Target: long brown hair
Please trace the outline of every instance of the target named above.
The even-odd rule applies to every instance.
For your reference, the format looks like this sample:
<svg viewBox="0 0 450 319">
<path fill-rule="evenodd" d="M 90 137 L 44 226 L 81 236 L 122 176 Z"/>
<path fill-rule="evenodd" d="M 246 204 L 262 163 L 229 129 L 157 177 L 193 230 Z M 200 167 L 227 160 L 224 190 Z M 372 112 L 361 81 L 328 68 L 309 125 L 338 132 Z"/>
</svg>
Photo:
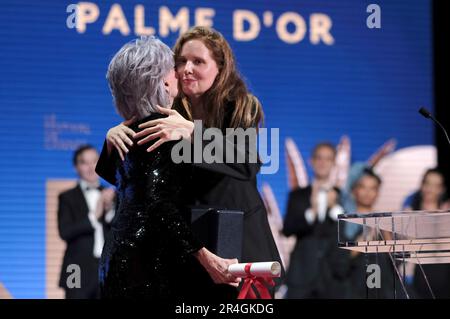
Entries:
<svg viewBox="0 0 450 319">
<path fill-rule="evenodd" d="M 227 103 L 234 103 L 235 107 L 229 125 L 234 128 L 239 127 L 247 128 L 252 127 L 258 127 L 262 122 L 264 117 L 261 104 L 257 98 L 249 93 L 247 88 L 236 67 L 235 59 L 232 50 L 222 34 L 212 28 L 197 26 L 191 29 L 179 37 L 174 47 L 175 63 L 179 60 L 183 46 L 187 41 L 195 39 L 201 40 L 209 50 L 218 67 L 219 72 L 211 88 L 203 94 L 202 99 L 205 106 L 206 116 L 204 123 L 206 127 L 215 127 L 222 128 L 224 124 L 225 107 Z M 180 95 L 175 101 L 175 106 L 187 117 L 192 120 L 191 106 L 188 99 L 180 89 Z"/>
</svg>

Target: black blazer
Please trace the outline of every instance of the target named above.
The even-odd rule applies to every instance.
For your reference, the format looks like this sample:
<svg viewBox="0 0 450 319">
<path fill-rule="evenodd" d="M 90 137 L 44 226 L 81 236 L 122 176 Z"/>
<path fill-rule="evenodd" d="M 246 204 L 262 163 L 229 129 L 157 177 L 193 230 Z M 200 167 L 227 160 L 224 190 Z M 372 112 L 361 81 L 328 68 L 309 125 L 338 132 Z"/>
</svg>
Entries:
<svg viewBox="0 0 450 319">
<path fill-rule="evenodd" d="M 295 235 L 297 239 L 296 245 L 291 255 L 289 268 L 287 274 L 288 298 L 345 298 L 348 291 L 348 276 L 350 269 L 350 263 L 349 256 L 347 252 L 337 247 L 337 223 L 327 216 L 324 222 L 320 223 L 316 221 L 311 225 L 306 221 L 305 214 L 306 210 L 311 206 L 310 199 L 312 190 L 311 186 L 304 188 L 299 188 L 290 192 L 284 224 L 283 233 L 287 236 Z"/>
<path fill-rule="evenodd" d="M 62 265 L 59 284 L 61 288 L 66 288 L 66 280 L 70 273 L 67 273 L 67 266 L 71 264 L 76 264 L 80 266 L 81 270 L 81 288 L 90 286 L 94 283 L 98 283 L 98 260 L 93 256 L 94 238 L 94 229 L 91 224 L 88 217 L 88 206 L 79 183 L 76 187 L 59 194 L 58 219 L 58 226 L 60 237 L 65 241 L 67 245 Z M 103 221 L 101 221 L 103 225 L 104 234 L 105 238 L 110 227 Z"/>
</svg>

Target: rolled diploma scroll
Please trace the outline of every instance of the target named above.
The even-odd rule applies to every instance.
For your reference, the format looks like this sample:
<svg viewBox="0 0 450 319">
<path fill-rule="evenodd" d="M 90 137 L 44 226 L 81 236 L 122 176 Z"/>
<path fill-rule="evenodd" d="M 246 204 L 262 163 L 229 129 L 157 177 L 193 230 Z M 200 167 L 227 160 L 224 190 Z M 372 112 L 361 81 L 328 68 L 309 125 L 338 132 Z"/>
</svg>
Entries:
<svg viewBox="0 0 450 319">
<path fill-rule="evenodd" d="M 248 273 L 245 270 L 246 265 L 250 264 L 250 275 L 257 277 L 280 277 L 281 273 L 281 266 L 279 262 L 257 262 L 253 263 L 241 263 L 233 264 L 228 267 L 228 271 L 232 274 L 237 277 L 247 277 Z"/>
</svg>

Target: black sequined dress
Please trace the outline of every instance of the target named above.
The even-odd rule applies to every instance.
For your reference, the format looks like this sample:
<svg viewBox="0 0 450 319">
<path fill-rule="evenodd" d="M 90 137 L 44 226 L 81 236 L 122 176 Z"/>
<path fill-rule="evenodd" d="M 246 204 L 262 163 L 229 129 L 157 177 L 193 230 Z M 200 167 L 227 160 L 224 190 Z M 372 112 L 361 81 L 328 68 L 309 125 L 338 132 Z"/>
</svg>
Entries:
<svg viewBox="0 0 450 319">
<path fill-rule="evenodd" d="M 118 196 L 118 205 L 110 236 L 106 240 L 99 268 L 100 286 L 103 298 L 168 298 L 172 299 L 183 298 L 205 292 L 212 287 L 212 282 L 203 268 L 191 254 L 202 247 L 191 231 L 186 212 L 181 208 L 186 201 L 183 197 L 190 178 L 191 168 L 186 164 L 175 164 L 171 159 L 171 149 L 176 142 L 167 142 L 152 152 L 145 152 L 149 145 L 132 147 L 122 163 L 116 153 L 108 159 L 116 162 L 116 169 L 115 173 Z M 140 121 L 132 129 L 136 130 L 139 123 L 161 117 L 155 114 Z"/>
</svg>

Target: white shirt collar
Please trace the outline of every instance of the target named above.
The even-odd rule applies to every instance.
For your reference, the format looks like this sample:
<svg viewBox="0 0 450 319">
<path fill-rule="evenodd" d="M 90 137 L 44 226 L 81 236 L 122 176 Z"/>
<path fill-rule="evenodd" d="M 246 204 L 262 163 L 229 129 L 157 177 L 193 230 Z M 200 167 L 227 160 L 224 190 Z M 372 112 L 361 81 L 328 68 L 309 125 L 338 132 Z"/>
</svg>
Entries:
<svg viewBox="0 0 450 319">
<path fill-rule="evenodd" d="M 92 184 L 93 183 L 88 183 L 88 182 L 82 179 L 80 179 L 80 183 L 79 181 L 80 186 L 83 191 L 86 191 L 88 187 L 92 188 L 96 188 L 100 186 L 100 183 L 99 182 Z"/>
</svg>

